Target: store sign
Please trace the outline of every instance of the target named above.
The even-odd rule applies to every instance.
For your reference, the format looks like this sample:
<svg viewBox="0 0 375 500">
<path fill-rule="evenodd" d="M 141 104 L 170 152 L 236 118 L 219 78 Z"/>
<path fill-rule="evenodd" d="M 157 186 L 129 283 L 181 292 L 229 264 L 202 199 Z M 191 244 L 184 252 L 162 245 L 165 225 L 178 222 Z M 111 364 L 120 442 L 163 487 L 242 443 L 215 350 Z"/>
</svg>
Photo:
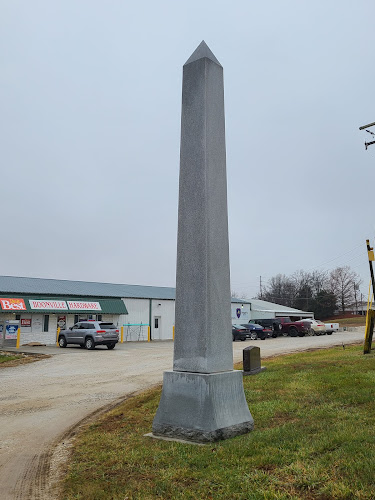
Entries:
<svg viewBox="0 0 375 500">
<path fill-rule="evenodd" d="M 66 316 L 58 316 L 57 324 L 60 329 L 65 329 L 66 325 Z"/>
<path fill-rule="evenodd" d="M 21 319 L 21 326 L 24 327 L 31 327 L 31 319 Z"/>
<path fill-rule="evenodd" d="M 2 310 L 8 310 L 17 311 L 21 310 L 26 311 L 26 306 L 24 300 L 19 298 L 0 298 L 0 302 Z"/>
<path fill-rule="evenodd" d="M 87 302 L 71 301 L 66 302 L 68 303 L 69 310 L 74 311 L 90 311 L 94 310 L 101 311 L 101 307 L 99 302 Z"/>
<path fill-rule="evenodd" d="M 6 325 L 5 339 L 17 339 L 17 337 L 18 325 L 8 324 L 10 325 Z"/>
<path fill-rule="evenodd" d="M 49 300 L 29 300 L 30 308 L 34 310 L 67 310 L 67 306 L 65 301 Z"/>
</svg>

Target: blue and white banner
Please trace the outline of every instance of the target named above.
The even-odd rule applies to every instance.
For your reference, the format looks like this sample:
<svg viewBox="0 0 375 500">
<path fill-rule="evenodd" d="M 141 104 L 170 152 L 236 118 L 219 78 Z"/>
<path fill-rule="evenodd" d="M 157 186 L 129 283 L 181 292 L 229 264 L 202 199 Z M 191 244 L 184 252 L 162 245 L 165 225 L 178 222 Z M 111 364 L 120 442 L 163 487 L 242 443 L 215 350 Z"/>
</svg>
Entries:
<svg viewBox="0 0 375 500">
<path fill-rule="evenodd" d="M 6 325 L 5 339 L 17 339 L 17 335 L 18 325 L 12 324 L 8 324 L 10 325 Z"/>
</svg>

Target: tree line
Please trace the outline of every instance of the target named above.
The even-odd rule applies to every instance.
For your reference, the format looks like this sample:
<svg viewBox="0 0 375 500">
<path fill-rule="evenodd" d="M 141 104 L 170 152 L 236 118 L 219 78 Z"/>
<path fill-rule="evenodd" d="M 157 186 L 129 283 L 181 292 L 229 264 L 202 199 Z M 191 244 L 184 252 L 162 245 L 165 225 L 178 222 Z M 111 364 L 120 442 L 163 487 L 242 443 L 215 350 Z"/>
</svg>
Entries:
<svg viewBox="0 0 375 500">
<path fill-rule="evenodd" d="M 314 312 L 315 316 L 320 319 L 325 319 L 331 317 L 337 311 L 345 313 L 349 308 L 356 307 L 360 297 L 359 287 L 361 283 L 359 275 L 348 266 L 336 268 L 330 272 L 322 271 L 316 271 L 308 272 L 301 270 L 289 276 L 283 274 L 279 274 L 271 278 L 256 298 L 298 309 Z"/>
</svg>

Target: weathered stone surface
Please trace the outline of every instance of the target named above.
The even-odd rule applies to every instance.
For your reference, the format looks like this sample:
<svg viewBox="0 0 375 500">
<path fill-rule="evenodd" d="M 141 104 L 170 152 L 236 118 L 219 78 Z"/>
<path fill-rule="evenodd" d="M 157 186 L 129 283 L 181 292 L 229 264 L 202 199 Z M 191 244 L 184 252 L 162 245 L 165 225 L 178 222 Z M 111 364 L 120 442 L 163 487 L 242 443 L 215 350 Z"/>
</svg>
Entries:
<svg viewBox="0 0 375 500">
<path fill-rule="evenodd" d="M 164 372 L 163 389 L 161 400 L 152 427 L 153 434 L 199 442 L 210 442 L 225 439 L 246 433 L 253 429 L 254 423 L 246 402 L 243 389 L 242 372 L 233 370 L 214 374 L 204 374 L 170 371 Z"/>
<path fill-rule="evenodd" d="M 231 329 L 229 256 L 227 206 L 223 69 L 203 41 L 184 66 L 183 75 L 180 174 L 177 256 L 174 369 L 180 371 L 211 373 L 233 369 Z"/>
</svg>

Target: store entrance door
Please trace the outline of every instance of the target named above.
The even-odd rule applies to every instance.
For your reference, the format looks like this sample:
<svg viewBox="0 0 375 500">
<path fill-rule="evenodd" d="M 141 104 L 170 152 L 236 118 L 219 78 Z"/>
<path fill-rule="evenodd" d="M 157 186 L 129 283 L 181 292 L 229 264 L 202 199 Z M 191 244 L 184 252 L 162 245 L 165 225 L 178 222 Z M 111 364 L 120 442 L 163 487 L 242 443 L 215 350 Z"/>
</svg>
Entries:
<svg viewBox="0 0 375 500">
<path fill-rule="evenodd" d="M 160 340 L 161 338 L 161 317 L 155 316 L 154 319 L 154 326 L 152 338 L 154 340 Z"/>
</svg>

